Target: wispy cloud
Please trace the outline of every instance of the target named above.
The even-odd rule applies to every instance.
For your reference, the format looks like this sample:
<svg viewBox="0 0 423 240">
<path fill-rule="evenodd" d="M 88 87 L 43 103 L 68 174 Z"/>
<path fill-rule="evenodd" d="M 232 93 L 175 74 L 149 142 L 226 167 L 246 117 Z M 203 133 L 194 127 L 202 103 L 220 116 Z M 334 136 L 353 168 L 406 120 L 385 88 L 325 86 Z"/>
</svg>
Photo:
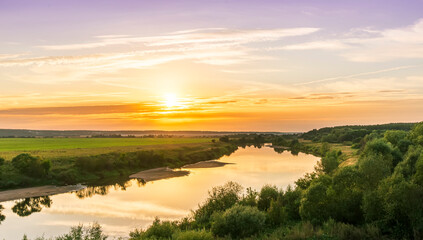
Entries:
<svg viewBox="0 0 423 240">
<path fill-rule="evenodd" d="M 171 62 L 188 60 L 197 63 L 225 66 L 255 61 L 268 60 L 273 58 L 251 48 L 248 44 L 279 40 L 288 37 L 307 35 L 316 32 L 318 28 L 259 29 L 243 30 L 216 28 L 210 29 L 197 29 L 175 32 L 165 35 L 141 37 L 122 35 L 105 35 L 95 37 L 93 42 L 61 45 L 47 45 L 38 47 L 48 50 L 77 50 L 122 45 L 135 44 L 134 51 L 97 54 L 77 55 L 49 56 L 25 58 L 21 56 L 0 58 L 0 67 L 27 67 L 30 72 L 15 74 L 13 80 L 18 81 L 45 83 L 56 83 L 72 81 L 81 81 L 87 79 L 87 76 L 98 73 L 116 72 L 122 69 L 144 69 Z"/>
<path fill-rule="evenodd" d="M 307 35 L 315 32 L 319 30 L 318 28 L 299 28 L 277 29 L 265 29 L 239 30 L 220 28 L 211 28 L 207 29 L 195 29 L 176 32 L 170 34 L 157 36 L 140 37 L 123 35 L 96 36 L 97 41 L 82 43 L 58 45 L 44 45 L 39 48 L 50 50 L 72 50 L 94 48 L 116 45 L 123 45 L 136 43 L 140 43 L 149 46 L 164 46 L 175 45 L 198 44 L 211 44 L 222 43 L 243 44 L 253 42 L 268 41 L 272 41 L 287 37 Z"/>
<path fill-rule="evenodd" d="M 339 80 L 348 79 L 365 76 L 372 75 L 376 74 L 389 72 L 412 68 L 418 66 L 413 65 L 409 65 L 407 66 L 403 66 L 385 69 L 375 71 L 365 72 L 347 75 L 340 76 L 315 80 L 307 82 L 304 82 L 296 84 L 297 86 L 304 85 L 319 83 Z"/>
<path fill-rule="evenodd" d="M 275 48 L 271 48 L 268 50 L 317 50 L 315 49 L 322 50 L 336 50 L 345 49 L 350 47 L 349 45 L 339 40 L 326 40 L 322 41 L 318 41 L 308 42 L 297 44 L 289 45 Z"/>
<path fill-rule="evenodd" d="M 337 50 L 341 56 L 350 61 L 359 62 L 380 62 L 398 59 L 419 59 L 423 58 L 423 19 L 419 19 L 416 23 L 406 27 L 380 30 L 376 30 L 367 28 L 357 29 L 353 29 L 349 32 L 337 38 L 332 36 L 328 39 L 324 39 L 316 41 L 311 41 L 295 44 L 287 45 L 269 49 L 272 50 Z"/>
</svg>

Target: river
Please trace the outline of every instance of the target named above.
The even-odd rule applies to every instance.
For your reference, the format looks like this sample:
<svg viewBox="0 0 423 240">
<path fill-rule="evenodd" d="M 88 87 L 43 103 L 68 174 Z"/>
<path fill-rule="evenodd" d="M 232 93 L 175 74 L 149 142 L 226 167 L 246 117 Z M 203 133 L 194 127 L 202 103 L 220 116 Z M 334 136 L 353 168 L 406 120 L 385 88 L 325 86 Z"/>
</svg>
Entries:
<svg viewBox="0 0 423 240">
<path fill-rule="evenodd" d="M 86 225 L 96 221 L 102 226 L 105 233 L 111 236 L 122 237 L 128 237 L 128 233 L 135 228 L 145 227 L 152 223 L 156 216 L 164 220 L 170 220 L 179 219 L 189 214 L 191 209 L 195 209 L 207 196 L 208 192 L 212 187 L 222 185 L 229 181 L 237 182 L 244 186 L 259 190 L 265 184 L 275 185 L 284 189 L 289 185 L 293 185 L 295 181 L 306 173 L 313 171 L 315 165 L 319 158 L 312 155 L 301 153 L 294 155 L 287 151 L 278 154 L 273 148 L 267 146 L 259 148 L 252 147 L 240 148 L 229 156 L 221 157 L 219 161 L 231 164 L 215 168 L 200 168 L 188 169 L 191 173 L 187 176 L 160 180 L 145 183 L 135 180 L 123 180 L 118 184 L 89 187 L 78 192 L 60 194 L 52 196 L 0 203 L 4 208 L 2 212 L 6 219 L 0 224 L 0 239 L 21 239 L 25 233 L 31 239 L 42 235 L 49 237 L 60 235 L 68 232 L 71 226 L 75 226 L 81 223 Z"/>
</svg>

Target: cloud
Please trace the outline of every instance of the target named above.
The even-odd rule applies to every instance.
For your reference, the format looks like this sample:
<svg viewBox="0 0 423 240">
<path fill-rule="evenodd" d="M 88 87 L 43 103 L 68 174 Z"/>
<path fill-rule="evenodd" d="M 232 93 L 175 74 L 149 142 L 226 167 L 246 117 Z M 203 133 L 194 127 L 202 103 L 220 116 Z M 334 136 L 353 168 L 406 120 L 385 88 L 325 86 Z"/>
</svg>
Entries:
<svg viewBox="0 0 423 240">
<path fill-rule="evenodd" d="M 307 35 L 316 32 L 319 28 L 289 28 L 287 29 L 271 29 L 265 30 L 261 29 L 245 30 L 217 29 L 198 29 L 176 32 L 165 35 L 145 37 L 136 37 L 125 35 L 111 35 L 97 36 L 95 42 L 60 45 L 48 45 L 39 47 L 49 50 L 72 50 L 102 47 L 116 45 L 139 44 L 138 48 L 144 49 L 127 52 L 119 52 L 104 54 L 95 54 L 71 56 L 51 56 L 23 58 L 18 55 L 2 55 L 0 59 L 0 67 L 32 67 L 30 75 L 51 74 L 67 75 L 78 72 L 78 76 L 66 78 L 67 77 L 55 78 L 58 82 L 78 80 L 83 75 L 91 74 L 95 72 L 112 72 L 121 69 L 135 69 L 150 68 L 154 66 L 175 61 L 187 60 L 210 65 L 230 65 L 244 63 L 250 61 L 256 61 L 270 59 L 270 57 L 260 56 L 245 44 L 268 41 L 274 41 L 287 37 Z M 15 79 L 29 79 L 25 77 L 20 76 Z M 49 76 L 41 76 L 42 79 L 49 79 Z M 41 82 L 47 83 L 51 80 L 41 80 Z M 48 66 L 55 66 L 53 69 Z"/>
<path fill-rule="evenodd" d="M 365 72 L 347 75 L 340 76 L 315 80 L 307 82 L 304 82 L 296 84 L 294 85 L 305 85 L 319 83 L 333 81 L 347 79 L 349 79 L 364 76 L 372 75 L 382 73 L 395 71 L 412 68 L 417 66 L 411 65 L 407 65 L 409 66 L 403 66 L 385 69 L 375 71 Z"/>
<path fill-rule="evenodd" d="M 357 62 L 380 62 L 389 61 L 397 59 L 423 59 L 423 19 L 420 19 L 412 25 L 400 28 L 377 30 L 367 28 L 357 29 L 353 29 L 339 38 L 324 39 L 317 41 L 312 41 L 289 45 L 272 48 L 268 50 L 329 50 L 338 51 L 339 55 L 350 61 Z"/>
<path fill-rule="evenodd" d="M 309 42 L 297 44 L 289 45 L 276 48 L 272 48 L 268 50 L 317 50 L 315 49 L 324 50 L 336 50 L 345 49 L 350 47 L 349 45 L 339 40 L 326 40 L 324 41 L 319 41 Z"/>
<path fill-rule="evenodd" d="M 123 105 L 108 105 L 86 106 L 80 106 L 58 107 L 44 107 L 22 108 L 16 108 L 0 110 L 0 115 L 48 115 L 52 114 L 67 115 L 76 115 L 99 114 L 122 113 L 132 113 L 149 112 L 156 108 L 150 106 L 142 104 L 125 104 Z"/>
<path fill-rule="evenodd" d="M 208 29 L 197 29 L 181 31 L 165 35 L 145 37 L 138 37 L 123 35 L 115 35 L 97 36 L 98 41 L 86 43 L 69 44 L 61 45 L 44 45 L 38 47 L 48 50 L 73 50 L 95 48 L 116 45 L 123 45 L 136 43 L 140 43 L 149 46 L 161 46 L 195 44 L 222 44 L 226 43 L 239 44 L 244 44 L 252 42 L 273 41 L 287 37 L 307 35 L 315 32 L 319 30 L 318 28 L 298 28 L 276 29 L 264 29 L 242 30 L 219 28 L 210 28 Z"/>
</svg>

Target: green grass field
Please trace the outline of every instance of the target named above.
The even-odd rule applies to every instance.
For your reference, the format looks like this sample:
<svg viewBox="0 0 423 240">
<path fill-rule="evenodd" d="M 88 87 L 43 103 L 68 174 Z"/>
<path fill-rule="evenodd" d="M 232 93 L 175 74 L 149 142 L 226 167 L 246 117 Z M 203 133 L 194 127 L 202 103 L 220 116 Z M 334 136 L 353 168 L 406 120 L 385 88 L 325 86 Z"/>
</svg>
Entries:
<svg viewBox="0 0 423 240">
<path fill-rule="evenodd" d="M 184 145 L 210 143 L 213 138 L 2 138 L 0 141 L 0 156 L 9 160 L 20 153 L 29 153 L 38 156 L 50 158 L 65 156 L 79 156 L 100 154 L 115 151 L 119 152 L 136 151 L 141 149 L 162 148 L 167 148 L 173 145 Z"/>
</svg>

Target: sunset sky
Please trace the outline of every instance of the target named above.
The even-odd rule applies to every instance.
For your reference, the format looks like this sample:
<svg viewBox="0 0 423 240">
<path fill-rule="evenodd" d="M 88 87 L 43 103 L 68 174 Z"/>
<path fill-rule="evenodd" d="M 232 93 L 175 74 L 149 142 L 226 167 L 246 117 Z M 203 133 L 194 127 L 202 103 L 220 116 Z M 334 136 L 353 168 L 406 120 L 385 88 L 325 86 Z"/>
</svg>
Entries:
<svg viewBox="0 0 423 240">
<path fill-rule="evenodd" d="M 370 0 L 360 1 L 291 1 L 285 0 L 236 1 L 222 0 L 206 1 L 78 0 L 68 1 L 46 0 L 0 0 L 0 128 L 53 129 L 145 130 L 150 129 L 175 130 L 294 131 L 304 131 L 325 126 L 398 122 L 423 121 L 423 0 L 408 1 Z"/>
</svg>

